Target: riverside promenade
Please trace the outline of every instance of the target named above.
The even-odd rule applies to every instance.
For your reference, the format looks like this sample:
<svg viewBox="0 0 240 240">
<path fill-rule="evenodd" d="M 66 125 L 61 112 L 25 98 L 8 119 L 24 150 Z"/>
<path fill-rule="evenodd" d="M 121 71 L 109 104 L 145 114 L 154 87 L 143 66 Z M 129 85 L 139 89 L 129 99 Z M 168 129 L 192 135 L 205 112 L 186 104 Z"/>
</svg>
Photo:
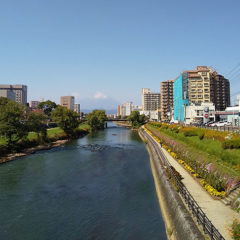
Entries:
<svg viewBox="0 0 240 240">
<path fill-rule="evenodd" d="M 198 204 L 209 219 L 212 223 L 218 230 L 226 240 L 230 240 L 232 239 L 230 235 L 228 230 L 234 218 L 240 218 L 240 214 L 234 211 L 228 206 L 224 205 L 220 200 L 216 200 L 211 197 L 202 187 L 174 158 L 163 148 L 160 145 L 156 140 L 149 135 L 153 139 L 164 154 L 168 160 L 171 165 L 181 174 L 183 178 L 182 182 L 193 197 Z"/>
</svg>

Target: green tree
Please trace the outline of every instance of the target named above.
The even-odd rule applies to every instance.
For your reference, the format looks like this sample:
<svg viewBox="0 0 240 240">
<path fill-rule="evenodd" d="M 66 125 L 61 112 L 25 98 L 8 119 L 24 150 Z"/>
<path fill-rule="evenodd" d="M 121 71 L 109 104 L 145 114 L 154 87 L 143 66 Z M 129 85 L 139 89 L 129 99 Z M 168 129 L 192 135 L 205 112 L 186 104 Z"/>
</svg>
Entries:
<svg viewBox="0 0 240 240">
<path fill-rule="evenodd" d="M 78 127 L 80 122 L 78 119 L 79 119 L 79 115 L 77 113 L 72 110 L 62 106 L 57 106 L 55 110 L 52 113 L 52 118 L 57 124 L 60 128 L 64 130 L 66 134 L 68 134 L 71 138 L 74 134 L 74 130 Z"/>
<path fill-rule="evenodd" d="M 92 130 L 103 129 L 104 129 L 104 125 L 106 120 L 107 120 L 105 112 L 105 110 L 93 110 L 92 112 L 88 114 L 86 118 L 87 120 L 87 122 L 90 126 Z"/>
<path fill-rule="evenodd" d="M 14 102 L 16 101 L 9 100 L 5 98 L 0 97 L 0 134 L 6 138 L 7 144 L 9 147 L 14 148 L 16 147 L 16 143 L 21 139 L 27 136 L 28 133 L 27 128 L 25 122 L 25 112 L 26 110 L 24 105 Z"/>
<path fill-rule="evenodd" d="M 130 116 L 126 119 L 131 122 L 133 128 L 137 128 L 143 124 L 144 124 L 145 120 L 145 115 L 143 114 L 140 115 L 139 111 L 132 111 Z"/>
<path fill-rule="evenodd" d="M 50 117 L 53 110 L 56 109 L 57 105 L 56 103 L 49 100 L 48 100 L 44 102 L 42 102 L 38 105 L 38 109 L 42 109 L 47 116 Z"/>
<path fill-rule="evenodd" d="M 46 140 L 47 134 L 47 128 L 46 124 L 47 120 L 47 116 L 43 113 L 39 112 L 31 112 L 28 117 L 27 123 L 28 129 L 29 131 L 36 132 L 38 136 L 38 138 L 41 137 L 43 141 Z"/>
</svg>

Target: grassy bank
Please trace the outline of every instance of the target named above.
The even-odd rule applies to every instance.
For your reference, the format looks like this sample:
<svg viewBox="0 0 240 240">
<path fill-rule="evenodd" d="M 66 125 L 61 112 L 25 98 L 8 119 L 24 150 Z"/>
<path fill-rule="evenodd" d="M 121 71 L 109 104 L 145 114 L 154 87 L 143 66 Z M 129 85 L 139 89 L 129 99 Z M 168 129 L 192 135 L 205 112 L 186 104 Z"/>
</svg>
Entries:
<svg viewBox="0 0 240 240">
<path fill-rule="evenodd" d="M 224 142 L 233 139 L 238 139 L 238 135 L 228 136 L 229 133 L 225 133 L 214 131 L 208 131 L 204 132 L 200 131 L 196 128 L 181 127 L 176 125 L 170 125 L 150 122 L 146 126 L 147 129 L 151 131 L 154 135 L 158 137 L 161 142 L 172 155 L 182 164 L 189 167 L 189 168 L 195 176 L 204 179 L 203 185 L 209 188 L 211 187 L 205 184 L 209 184 L 219 191 L 223 191 L 227 192 L 239 182 L 240 178 L 240 148 L 232 149 L 228 149 L 224 148 Z"/>
<path fill-rule="evenodd" d="M 44 140 L 35 132 L 29 132 L 27 138 L 19 141 L 15 149 L 9 149 L 7 145 L 6 138 L 5 140 L 2 136 L 0 139 L 0 157 L 5 155 L 6 154 L 11 153 L 18 152 L 26 148 L 33 147 L 43 144 L 45 144 L 59 140 L 66 139 L 69 137 L 67 135 L 60 127 L 57 127 L 53 128 L 47 129 L 47 136 L 45 140 Z M 76 137 L 80 137 L 85 135 L 90 131 L 90 127 L 88 124 L 84 123 L 79 125 L 79 126 L 76 130 Z"/>
</svg>

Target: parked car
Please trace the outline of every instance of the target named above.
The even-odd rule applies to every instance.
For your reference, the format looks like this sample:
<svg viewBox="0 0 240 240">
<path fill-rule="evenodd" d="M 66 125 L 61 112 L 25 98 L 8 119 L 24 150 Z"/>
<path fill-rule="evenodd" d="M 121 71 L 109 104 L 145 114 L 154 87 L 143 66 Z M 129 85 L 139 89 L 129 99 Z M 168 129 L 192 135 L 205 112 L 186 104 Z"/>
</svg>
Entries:
<svg viewBox="0 0 240 240">
<path fill-rule="evenodd" d="M 213 123 L 209 123 L 208 126 L 212 127 L 217 126 L 217 123 L 219 122 L 211 122 Z"/>
<path fill-rule="evenodd" d="M 208 122 L 203 125 L 208 126 L 213 123 L 214 123 L 214 121 L 210 121 Z"/>
<path fill-rule="evenodd" d="M 217 127 L 223 127 L 227 125 L 229 123 L 226 121 L 221 121 L 217 123 Z"/>
<path fill-rule="evenodd" d="M 171 120 L 170 123 L 173 124 L 178 124 L 180 122 L 177 120 Z"/>
</svg>

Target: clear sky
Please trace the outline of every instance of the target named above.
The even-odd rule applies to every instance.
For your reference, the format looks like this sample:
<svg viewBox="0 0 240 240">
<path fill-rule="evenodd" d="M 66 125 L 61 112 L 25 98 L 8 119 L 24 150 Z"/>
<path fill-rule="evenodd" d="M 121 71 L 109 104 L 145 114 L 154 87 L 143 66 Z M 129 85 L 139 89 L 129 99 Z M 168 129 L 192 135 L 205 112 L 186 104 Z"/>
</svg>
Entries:
<svg viewBox="0 0 240 240">
<path fill-rule="evenodd" d="M 141 88 L 146 87 L 156 92 L 160 92 L 160 82 L 166 80 L 175 78 L 183 70 L 193 69 L 197 65 L 204 65 L 211 66 L 224 76 L 230 78 L 232 93 L 240 91 L 240 0 L 234 0 L 125 0 L 5 0 L 0 0 L 0 83 L 5 84 L 26 84 L 28 88 L 28 100 L 37 100 L 41 97 L 59 102 L 60 95 L 75 95 L 82 108 L 98 107 L 106 103 L 106 108 L 114 108 L 117 103 L 127 101 L 132 101 L 137 104 L 141 103 Z"/>
</svg>

